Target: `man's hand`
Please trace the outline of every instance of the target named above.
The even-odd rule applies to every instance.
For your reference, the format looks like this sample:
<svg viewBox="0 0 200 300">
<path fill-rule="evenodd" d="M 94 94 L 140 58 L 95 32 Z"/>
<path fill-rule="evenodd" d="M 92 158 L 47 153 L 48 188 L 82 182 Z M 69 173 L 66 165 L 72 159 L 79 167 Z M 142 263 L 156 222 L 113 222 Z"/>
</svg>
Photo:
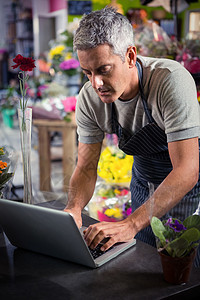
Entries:
<svg viewBox="0 0 200 300">
<path fill-rule="evenodd" d="M 82 227 L 82 220 L 81 213 L 77 212 L 77 210 L 74 210 L 65 208 L 64 211 L 69 213 L 72 214 L 73 217 L 79 229 L 80 228 Z"/>
<path fill-rule="evenodd" d="M 131 222 L 128 217 L 127 219 L 117 222 L 102 222 L 91 225 L 84 231 L 84 237 L 88 246 L 92 249 L 93 249 L 105 238 L 109 238 L 108 240 L 101 248 L 102 251 L 106 251 L 108 249 L 113 245 L 118 242 L 125 242 L 129 241 L 134 238 L 134 237 L 136 233 Z"/>
</svg>

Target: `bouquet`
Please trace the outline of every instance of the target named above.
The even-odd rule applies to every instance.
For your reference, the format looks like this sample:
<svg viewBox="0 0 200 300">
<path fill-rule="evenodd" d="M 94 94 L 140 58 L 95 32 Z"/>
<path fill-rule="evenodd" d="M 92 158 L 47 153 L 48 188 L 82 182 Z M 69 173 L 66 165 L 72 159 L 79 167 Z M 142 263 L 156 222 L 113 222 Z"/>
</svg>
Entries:
<svg viewBox="0 0 200 300">
<path fill-rule="evenodd" d="M 91 200 L 88 205 L 88 208 L 90 216 L 100 221 L 114 222 L 122 220 L 132 213 L 131 202 L 131 194 L 129 188 L 123 187 L 116 185 L 110 185 L 104 182 L 97 182 L 94 194 Z"/>
<path fill-rule="evenodd" d="M 190 254 L 192 250 L 198 247 L 200 240 L 200 215 L 192 215 L 188 217 L 182 222 L 175 218 L 170 218 L 166 220 L 161 221 L 161 220 L 154 216 L 151 221 L 151 225 L 153 232 L 157 239 L 157 245 L 158 251 L 162 252 L 172 257 L 184 257 Z"/>
<path fill-rule="evenodd" d="M 11 172 L 11 173 L 8 172 L 9 170 L 10 165 L 9 164 L 6 160 L 8 160 L 7 155 L 6 157 L 5 151 L 3 147 L 0 147 L 0 194 L 1 196 L 1 192 L 7 182 L 13 177 L 14 173 Z"/>
<path fill-rule="evenodd" d="M 129 184 L 131 179 L 133 159 L 133 157 L 129 155 L 126 155 L 123 151 L 119 149 L 115 146 L 109 146 L 105 148 L 105 149 L 101 154 L 100 159 L 98 164 L 98 168 L 97 172 L 100 177 L 104 179 L 107 183 L 116 184 Z"/>
<path fill-rule="evenodd" d="M 72 76 L 80 73 L 79 62 L 76 58 L 75 52 L 74 54 L 73 52 L 73 28 L 72 31 L 68 30 L 63 31 L 57 41 L 52 41 L 54 44 L 51 48 L 49 52 L 49 59 L 51 67 L 54 69 L 54 72 L 61 72 L 69 76 Z"/>
</svg>

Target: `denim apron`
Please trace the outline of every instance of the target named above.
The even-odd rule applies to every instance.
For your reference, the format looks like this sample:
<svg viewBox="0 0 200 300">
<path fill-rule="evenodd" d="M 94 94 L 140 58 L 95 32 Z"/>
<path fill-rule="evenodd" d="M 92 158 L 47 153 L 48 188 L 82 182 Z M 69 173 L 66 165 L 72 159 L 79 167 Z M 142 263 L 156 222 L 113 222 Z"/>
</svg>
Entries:
<svg viewBox="0 0 200 300">
<path fill-rule="evenodd" d="M 113 132 L 118 136 L 119 144 L 119 148 L 128 155 L 134 155 L 134 161 L 132 169 L 132 178 L 130 186 L 132 202 L 132 211 L 134 211 L 145 202 L 158 186 L 172 170 L 172 166 L 168 150 L 167 138 L 165 132 L 158 126 L 153 118 L 149 109 L 143 92 L 142 75 L 142 66 L 136 61 L 136 66 L 138 71 L 139 81 L 139 89 L 145 113 L 148 119 L 148 124 L 143 127 L 132 135 L 119 125 L 116 115 L 115 108 L 115 104 L 112 102 L 112 126 Z M 163 218 L 174 217 L 183 220 L 188 216 L 194 214 L 197 208 L 200 198 L 200 180 L 196 185 L 180 202 L 180 203 L 167 213 Z M 150 226 L 149 226 L 139 232 L 135 237 L 140 240 L 156 247 L 156 243 L 155 238 Z M 200 246 L 197 256 L 197 258 L 200 263 Z"/>
</svg>

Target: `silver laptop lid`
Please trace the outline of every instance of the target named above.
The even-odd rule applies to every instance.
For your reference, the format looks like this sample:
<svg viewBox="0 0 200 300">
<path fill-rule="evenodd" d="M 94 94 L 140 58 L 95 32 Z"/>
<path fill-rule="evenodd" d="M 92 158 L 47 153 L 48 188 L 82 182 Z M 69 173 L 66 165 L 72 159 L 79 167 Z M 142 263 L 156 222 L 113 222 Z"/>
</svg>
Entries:
<svg viewBox="0 0 200 300">
<path fill-rule="evenodd" d="M 72 216 L 66 212 L 44 207 L 33 205 L 2 199 L 0 199 L 0 223 L 9 240 L 14 246 L 22 248 L 70 261 L 85 265 L 94 268 L 100 266 L 135 244 L 135 239 L 127 243 L 121 243 L 101 256 L 94 260 L 86 244 L 81 232 L 77 226 Z"/>
<path fill-rule="evenodd" d="M 70 261 L 86 265 L 91 267 L 95 267 L 94 261 L 88 250 L 87 246 L 72 216 L 65 212 L 48 208 L 8 200 L 0 199 L 0 223 L 5 233 L 12 245 L 22 248 Z"/>
</svg>

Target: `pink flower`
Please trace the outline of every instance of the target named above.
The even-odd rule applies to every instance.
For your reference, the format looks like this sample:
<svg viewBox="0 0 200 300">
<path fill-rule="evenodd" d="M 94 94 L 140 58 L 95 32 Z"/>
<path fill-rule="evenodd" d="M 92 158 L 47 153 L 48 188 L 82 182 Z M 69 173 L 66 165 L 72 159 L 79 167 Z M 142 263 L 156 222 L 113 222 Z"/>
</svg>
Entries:
<svg viewBox="0 0 200 300">
<path fill-rule="evenodd" d="M 62 100 L 62 104 L 63 102 L 65 112 L 70 112 L 75 111 L 75 108 L 77 100 L 76 97 L 71 96 L 73 97 L 68 97 L 64 100 Z"/>
<path fill-rule="evenodd" d="M 73 58 L 71 58 L 71 59 L 61 62 L 59 66 L 61 70 L 67 70 L 74 69 L 78 68 L 80 64 L 79 65 L 79 61 Z"/>
<path fill-rule="evenodd" d="M 191 57 L 188 53 L 184 52 L 186 53 L 183 53 L 182 57 L 183 61 L 185 61 L 191 58 Z"/>
<path fill-rule="evenodd" d="M 128 217 L 132 212 L 132 208 L 131 207 L 127 209 L 126 214 Z"/>
<path fill-rule="evenodd" d="M 199 73 L 200 71 L 200 59 L 198 58 L 194 58 L 190 60 L 189 60 L 184 63 L 184 67 L 191 73 Z"/>
<path fill-rule="evenodd" d="M 124 189 L 120 192 L 120 196 L 124 196 L 128 194 L 129 192 L 129 190 L 128 189 Z"/>
</svg>

